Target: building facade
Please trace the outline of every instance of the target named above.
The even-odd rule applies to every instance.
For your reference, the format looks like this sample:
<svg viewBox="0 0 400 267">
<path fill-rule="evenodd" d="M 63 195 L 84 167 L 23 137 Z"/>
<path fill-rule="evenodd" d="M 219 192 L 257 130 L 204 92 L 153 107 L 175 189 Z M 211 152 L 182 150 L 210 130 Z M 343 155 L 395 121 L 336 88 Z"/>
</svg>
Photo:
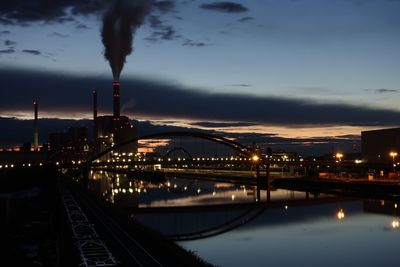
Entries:
<svg viewBox="0 0 400 267">
<path fill-rule="evenodd" d="M 364 131 L 361 133 L 362 149 L 362 157 L 364 162 L 369 163 L 393 163 L 399 161 L 400 151 L 400 128 L 392 128 L 390 129 L 385 129 L 368 131 Z"/>
</svg>

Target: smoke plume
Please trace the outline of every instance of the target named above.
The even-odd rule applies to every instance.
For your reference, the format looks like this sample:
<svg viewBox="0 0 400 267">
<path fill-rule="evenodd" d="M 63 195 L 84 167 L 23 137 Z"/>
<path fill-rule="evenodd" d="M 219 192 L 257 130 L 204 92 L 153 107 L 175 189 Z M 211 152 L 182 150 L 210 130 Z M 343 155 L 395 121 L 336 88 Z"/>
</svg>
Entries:
<svg viewBox="0 0 400 267">
<path fill-rule="evenodd" d="M 115 0 L 103 17 L 102 39 L 105 49 L 104 54 L 112 69 L 114 80 L 118 80 L 126 58 L 132 51 L 133 35 L 138 27 L 142 24 L 144 19 L 149 12 L 153 3 L 153 0 Z"/>
</svg>

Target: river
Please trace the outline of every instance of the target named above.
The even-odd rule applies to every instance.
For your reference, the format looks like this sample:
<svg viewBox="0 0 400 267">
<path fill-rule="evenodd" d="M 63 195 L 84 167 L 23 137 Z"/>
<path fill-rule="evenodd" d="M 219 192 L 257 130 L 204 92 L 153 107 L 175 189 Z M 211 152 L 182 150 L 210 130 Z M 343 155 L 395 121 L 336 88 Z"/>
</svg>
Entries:
<svg viewBox="0 0 400 267">
<path fill-rule="evenodd" d="M 398 246 L 400 238 L 398 203 L 391 201 L 363 199 L 325 195 L 316 196 L 300 192 L 281 190 L 270 190 L 270 201 L 267 203 L 267 191 L 261 191 L 261 202 L 256 201 L 256 188 L 237 184 L 197 180 L 187 180 L 174 177 L 161 181 L 149 181 L 138 179 L 122 174 L 101 173 L 97 172 L 92 175 L 90 186 L 107 200 L 128 211 L 133 219 L 174 239 L 182 246 L 194 252 L 208 262 L 218 266 L 360 266 L 396 266 L 400 261 Z"/>
</svg>

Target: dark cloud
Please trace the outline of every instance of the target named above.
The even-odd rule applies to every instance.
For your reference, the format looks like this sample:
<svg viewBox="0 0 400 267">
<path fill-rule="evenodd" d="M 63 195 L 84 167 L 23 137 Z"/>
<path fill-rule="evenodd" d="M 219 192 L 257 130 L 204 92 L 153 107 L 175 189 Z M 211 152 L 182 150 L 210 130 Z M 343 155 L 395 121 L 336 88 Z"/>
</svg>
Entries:
<svg viewBox="0 0 400 267">
<path fill-rule="evenodd" d="M 31 1 L 33 0 L 2 0 L 0 7 L 0 23 L 4 25 L 26 25 L 33 22 L 62 22 L 71 21 L 70 14 L 77 15 L 85 15 L 98 14 L 103 10 L 107 3 L 107 0 L 87 0 L 83 1 L 79 0 L 61 0 L 57 1 L 39 0 Z"/>
<path fill-rule="evenodd" d="M 24 53 L 35 55 L 41 55 L 41 52 L 39 50 L 25 49 L 21 51 Z"/>
<path fill-rule="evenodd" d="M 58 32 L 54 32 L 50 35 L 52 36 L 61 37 L 61 38 L 65 38 L 69 36 L 68 34 L 63 34 Z"/>
<path fill-rule="evenodd" d="M 212 128 L 234 127 L 253 126 L 259 125 L 254 123 L 235 122 L 197 122 L 195 123 L 191 123 L 191 125 L 199 126 L 203 127 Z"/>
<path fill-rule="evenodd" d="M 184 40 L 182 44 L 183 46 L 196 47 L 202 47 L 207 46 L 207 44 L 203 42 L 197 42 L 189 39 L 185 39 L 187 40 Z"/>
<path fill-rule="evenodd" d="M 0 50 L 0 54 L 9 54 L 17 52 L 13 49 L 11 48 L 10 48 L 8 49 L 6 49 Z"/>
<path fill-rule="evenodd" d="M 0 36 L 5 35 L 11 34 L 11 31 L 7 30 L 3 30 L 1 31 L 0 32 Z"/>
<path fill-rule="evenodd" d="M 62 17 L 55 20 L 59 23 L 61 23 L 72 22 L 76 20 L 72 17 Z"/>
<path fill-rule="evenodd" d="M 154 31 L 151 35 L 149 39 L 150 40 L 176 40 L 182 37 L 178 34 L 175 29 L 172 25 L 168 25 L 163 27 L 158 31 Z"/>
<path fill-rule="evenodd" d="M 175 8 L 175 2 L 170 0 L 166 0 L 164 1 L 158 1 L 154 2 L 153 6 L 161 12 L 163 13 L 167 13 L 173 11 Z"/>
<path fill-rule="evenodd" d="M 153 30 L 150 35 L 150 36 L 146 37 L 145 40 L 153 42 L 158 42 L 164 40 L 177 40 L 182 38 L 183 37 L 179 34 L 178 34 L 174 26 L 165 24 L 165 22 L 160 19 L 160 16 L 156 15 L 152 15 L 148 17 L 148 21 L 150 26 Z"/>
<path fill-rule="evenodd" d="M 15 46 L 16 44 L 16 42 L 11 40 L 5 40 L 4 43 L 5 46 Z"/>
<path fill-rule="evenodd" d="M 14 25 L 15 23 L 11 20 L 0 17 L 0 24 L 5 25 Z"/>
<path fill-rule="evenodd" d="M 155 43 L 165 40 L 169 41 L 172 40 L 182 40 L 182 45 L 192 47 L 203 47 L 208 45 L 203 42 L 196 41 L 189 39 L 185 38 L 176 31 L 175 27 L 171 25 L 167 25 L 164 21 L 162 21 L 159 15 L 152 15 L 148 17 L 148 22 L 150 26 L 153 30 L 150 36 L 146 37 L 145 40 Z"/>
<path fill-rule="evenodd" d="M 176 118 L 210 119 L 215 120 L 262 123 L 286 125 L 315 124 L 323 124 L 327 125 L 338 124 L 396 124 L 400 121 L 400 112 L 340 104 L 319 104 L 311 101 L 247 95 L 241 94 L 208 93 L 158 81 L 127 79 L 121 78 L 121 90 L 122 104 L 131 99 L 136 103 L 134 108 L 127 109 L 127 113 Z M 29 100 L 36 98 L 41 99 L 43 109 L 50 111 L 78 110 L 90 113 L 90 88 L 98 88 L 99 106 L 111 110 L 111 81 L 104 78 L 86 76 L 84 77 L 24 70 L 3 69 L 0 72 L 0 80 L 8 86 L 8 90 L 1 90 L 0 101 L 0 107 L 1 111 L 14 110 L 30 110 Z"/>
<path fill-rule="evenodd" d="M 210 10 L 228 13 L 240 13 L 248 11 L 248 8 L 240 4 L 232 2 L 224 1 L 222 2 L 217 2 L 206 4 L 199 5 L 201 6 L 199 7 L 206 10 Z"/>
<path fill-rule="evenodd" d="M 88 29 L 90 28 L 85 24 L 83 23 L 78 22 L 80 23 L 76 23 L 75 26 L 75 28 L 79 30 Z"/>
<path fill-rule="evenodd" d="M 256 19 L 253 17 L 244 17 L 238 20 L 240 22 L 245 22 L 250 21 Z"/>
<path fill-rule="evenodd" d="M 395 89 L 389 89 L 381 88 L 379 89 L 366 89 L 364 90 L 380 94 L 385 93 L 396 93 L 400 91 Z"/>
<path fill-rule="evenodd" d="M 160 16 L 154 15 L 152 15 L 148 17 L 148 21 L 150 25 L 150 27 L 155 28 L 153 29 L 157 29 L 161 27 L 162 25 L 163 27 L 163 22 L 161 21 Z"/>
<path fill-rule="evenodd" d="M 241 87 L 250 87 L 253 85 L 247 84 L 229 84 L 231 85 L 226 85 L 226 86 Z"/>
</svg>

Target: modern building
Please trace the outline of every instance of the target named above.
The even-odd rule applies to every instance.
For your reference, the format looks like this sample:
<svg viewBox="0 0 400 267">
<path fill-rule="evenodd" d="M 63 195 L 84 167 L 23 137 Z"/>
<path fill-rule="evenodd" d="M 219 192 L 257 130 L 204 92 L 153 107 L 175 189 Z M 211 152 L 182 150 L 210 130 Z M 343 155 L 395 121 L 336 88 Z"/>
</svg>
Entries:
<svg viewBox="0 0 400 267">
<path fill-rule="evenodd" d="M 361 133 L 362 153 L 362 157 L 364 162 L 369 163 L 376 163 L 380 164 L 385 163 L 394 163 L 399 161 L 400 153 L 400 128 L 393 128 L 389 129 L 384 129 L 378 130 L 364 131 Z"/>
</svg>

